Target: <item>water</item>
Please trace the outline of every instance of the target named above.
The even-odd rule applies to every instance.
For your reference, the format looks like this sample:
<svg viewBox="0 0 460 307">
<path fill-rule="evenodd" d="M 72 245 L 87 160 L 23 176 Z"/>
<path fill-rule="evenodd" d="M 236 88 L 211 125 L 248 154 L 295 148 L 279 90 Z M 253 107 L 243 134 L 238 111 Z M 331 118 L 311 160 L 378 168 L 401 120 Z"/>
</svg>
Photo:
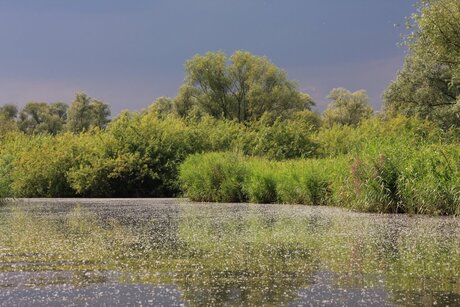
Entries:
<svg viewBox="0 0 460 307">
<path fill-rule="evenodd" d="M 397 215 L 382 215 L 354 213 L 335 208 L 275 205 L 190 203 L 180 199 L 133 200 L 111 199 L 49 200 L 23 200 L 0 208 L 0 306 L 86 306 L 124 306 L 155 305 L 159 306 L 206 305 L 304 305 L 329 306 L 460 305 L 460 219 L 452 217 L 432 217 Z"/>
</svg>

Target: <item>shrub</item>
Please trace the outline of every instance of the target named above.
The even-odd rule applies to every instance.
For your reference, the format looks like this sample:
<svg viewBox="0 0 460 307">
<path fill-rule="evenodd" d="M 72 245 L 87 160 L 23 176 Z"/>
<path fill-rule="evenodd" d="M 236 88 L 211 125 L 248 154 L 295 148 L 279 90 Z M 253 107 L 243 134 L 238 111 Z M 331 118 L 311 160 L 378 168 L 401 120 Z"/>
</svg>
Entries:
<svg viewBox="0 0 460 307">
<path fill-rule="evenodd" d="M 239 202 L 246 201 L 246 197 L 243 191 L 243 183 L 247 176 L 247 169 L 240 157 L 235 154 L 229 153 L 209 153 L 201 155 L 193 155 L 187 158 L 180 168 L 180 179 L 184 193 L 192 200 L 218 202 Z"/>
<path fill-rule="evenodd" d="M 330 188 L 331 182 L 330 180 L 333 174 L 327 172 L 325 165 L 328 163 L 323 160 L 299 160 L 295 161 L 290 161 L 279 163 L 280 168 L 282 168 L 277 185 L 280 203 L 288 203 L 312 205 L 327 205 L 330 201 L 331 192 Z"/>
<path fill-rule="evenodd" d="M 23 143 L 21 148 L 16 151 L 11 167 L 11 196 L 28 197 L 61 197 L 72 196 L 74 192 L 67 179 L 67 171 L 76 163 L 75 156 L 78 149 L 78 144 L 74 143 L 74 136 L 70 134 L 63 134 L 56 137 L 49 135 L 43 135 L 26 137 L 28 143 Z"/>
<path fill-rule="evenodd" d="M 450 214 L 460 214 L 460 149 L 455 145 L 432 145 L 413 153 L 413 155 L 405 164 L 398 182 L 400 193 L 406 212 L 424 214 L 435 214 L 439 215 Z"/>
<path fill-rule="evenodd" d="M 382 153 L 368 157 L 356 157 L 351 159 L 350 176 L 344 183 L 344 189 L 348 189 L 351 193 L 346 193 L 347 197 L 341 203 L 347 203 L 349 207 L 362 211 L 386 213 L 387 212 L 402 212 L 400 208 L 400 202 L 397 183 L 398 183 L 399 171 L 393 157 Z"/>
<path fill-rule="evenodd" d="M 243 189 L 247 196 L 250 202 L 259 203 L 275 203 L 278 201 L 277 188 L 276 165 L 265 160 L 257 159 L 252 159 L 248 162 L 246 162 L 248 174 L 243 184 Z"/>
</svg>

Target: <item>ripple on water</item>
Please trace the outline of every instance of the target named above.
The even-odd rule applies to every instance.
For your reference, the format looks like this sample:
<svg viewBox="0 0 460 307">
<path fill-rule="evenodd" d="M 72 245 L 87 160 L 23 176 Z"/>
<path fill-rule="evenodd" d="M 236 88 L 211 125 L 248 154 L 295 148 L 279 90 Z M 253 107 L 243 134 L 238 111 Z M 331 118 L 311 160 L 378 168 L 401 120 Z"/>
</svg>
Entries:
<svg viewBox="0 0 460 307">
<path fill-rule="evenodd" d="M 338 208 L 268 205 L 190 203 L 182 199 L 26 199 L 0 208 L 0 301 L 2 306 L 71 305 L 219 305 L 223 304 L 246 305 L 272 304 L 277 305 L 400 305 L 460 305 L 460 222 L 457 218 L 355 213 Z"/>
</svg>

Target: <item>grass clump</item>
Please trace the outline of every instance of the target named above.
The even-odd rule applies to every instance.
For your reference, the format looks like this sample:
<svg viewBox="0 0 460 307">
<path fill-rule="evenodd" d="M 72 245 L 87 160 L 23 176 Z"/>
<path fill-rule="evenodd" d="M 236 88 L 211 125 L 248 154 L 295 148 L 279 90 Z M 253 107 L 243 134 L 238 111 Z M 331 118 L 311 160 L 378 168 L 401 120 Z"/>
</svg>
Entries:
<svg viewBox="0 0 460 307">
<path fill-rule="evenodd" d="M 333 175 L 330 161 L 318 160 L 275 161 L 259 158 L 245 158 L 229 153 L 209 153 L 190 156 L 182 165 L 180 173 L 180 179 L 184 191 L 189 198 L 200 201 L 241 201 L 248 200 L 255 203 L 291 203 L 313 205 L 328 205 L 332 199 L 332 192 L 331 188 Z"/>
<path fill-rule="evenodd" d="M 203 155 L 192 155 L 180 166 L 180 179 L 183 188 L 189 198 L 196 201 L 227 202 L 240 202 L 248 200 L 243 192 L 243 183 L 247 175 L 246 165 L 238 155 L 231 153 L 210 153 Z"/>
<path fill-rule="evenodd" d="M 400 196 L 406 212 L 412 213 L 425 214 L 447 215 L 460 214 L 460 147 L 452 145 L 431 145 L 416 152 L 406 161 L 405 166 L 401 171 L 401 175 L 398 181 Z"/>
<path fill-rule="evenodd" d="M 243 183 L 243 190 L 250 202 L 257 203 L 274 203 L 279 202 L 279 198 L 277 189 L 277 185 L 279 174 L 276 168 L 276 163 L 258 159 L 254 159 L 245 162 L 249 171 Z"/>
<path fill-rule="evenodd" d="M 359 211 L 382 213 L 402 213 L 444 215 L 460 215 L 460 147 L 453 145 L 431 145 L 421 146 L 417 151 L 409 150 L 409 146 L 402 144 L 394 144 L 393 148 L 379 148 L 375 146 L 369 146 L 359 155 L 340 156 L 335 158 L 276 161 L 252 157 L 244 157 L 229 153 L 213 153 L 193 155 L 187 159 L 181 168 L 180 177 L 183 189 L 187 196 L 196 201 L 223 201 L 240 202 L 248 200 L 255 203 L 276 203 L 339 206 Z"/>
</svg>

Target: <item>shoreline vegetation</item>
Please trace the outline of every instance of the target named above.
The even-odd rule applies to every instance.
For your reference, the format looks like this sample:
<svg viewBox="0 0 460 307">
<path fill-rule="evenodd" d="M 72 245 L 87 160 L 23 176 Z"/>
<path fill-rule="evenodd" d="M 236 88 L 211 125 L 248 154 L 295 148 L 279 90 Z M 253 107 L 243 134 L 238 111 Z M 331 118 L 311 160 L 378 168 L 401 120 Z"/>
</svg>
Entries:
<svg viewBox="0 0 460 307">
<path fill-rule="evenodd" d="M 195 201 L 229 202 L 283 203 L 336 206 L 366 212 L 454 215 L 460 214 L 460 149 L 457 129 L 443 130 L 432 123 L 414 118 L 397 117 L 392 119 L 373 118 L 363 121 L 356 127 L 336 125 L 330 127 L 301 129 L 297 119 L 268 121 L 267 116 L 249 126 L 229 120 L 220 120 L 206 116 L 197 121 L 170 116 L 161 119 L 155 111 L 140 113 L 125 113 L 110 123 L 106 130 L 96 129 L 78 134 L 66 133 L 55 135 L 28 135 L 17 132 L 11 132 L 2 137 L 0 151 L 0 188 L 3 197 L 169 197 L 186 196 Z"/>
<path fill-rule="evenodd" d="M 166 197 L 189 196 L 192 200 L 270 203 L 289 203 L 336 206 L 367 212 L 449 215 L 460 215 L 460 16 L 460 7 L 457 0 L 421 0 L 408 22 L 413 31 L 403 39 L 408 51 L 404 65 L 383 94 L 383 110 L 375 115 L 365 90 L 351 91 L 344 88 L 333 88 L 327 97 L 332 101 L 322 114 L 311 111 L 315 103 L 309 95 L 300 91 L 298 85 L 287 78 L 287 73 L 273 64 L 268 58 L 240 50 L 228 56 L 223 52 L 211 52 L 193 57 L 185 63 L 185 79 L 175 98 L 161 97 L 145 110 L 138 112 L 123 111 L 111 120 L 109 105 L 80 92 L 70 105 L 63 103 L 29 102 L 20 112 L 15 104 L 0 106 L 0 197 Z"/>
</svg>

